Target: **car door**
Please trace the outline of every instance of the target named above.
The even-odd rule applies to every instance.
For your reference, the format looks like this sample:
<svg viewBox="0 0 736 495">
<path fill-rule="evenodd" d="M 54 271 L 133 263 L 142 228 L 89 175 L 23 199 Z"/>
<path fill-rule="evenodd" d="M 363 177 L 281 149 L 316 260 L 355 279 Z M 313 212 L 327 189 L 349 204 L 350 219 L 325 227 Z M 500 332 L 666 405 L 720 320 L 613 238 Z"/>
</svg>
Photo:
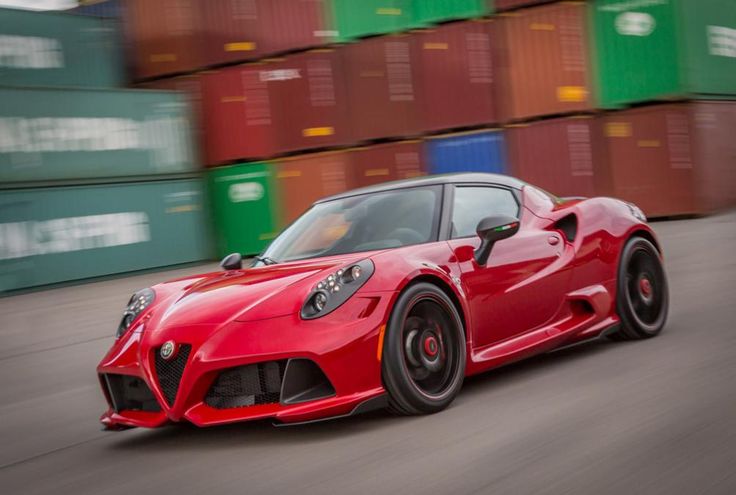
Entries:
<svg viewBox="0 0 736 495">
<path fill-rule="evenodd" d="M 562 304 L 568 283 L 570 273 L 563 258 L 565 242 L 559 232 L 546 229 L 542 220 L 523 208 L 512 191 L 501 187 L 471 185 L 454 187 L 449 245 L 456 253 L 469 252 L 468 245 L 477 248 L 480 243 L 474 229 L 482 218 L 495 215 L 507 215 L 520 219 L 520 229 L 514 236 L 496 243 L 485 266 L 481 266 L 470 256 L 458 256 L 462 284 L 467 293 L 471 315 L 473 347 L 478 348 L 511 338 L 541 326 L 553 318 Z"/>
</svg>

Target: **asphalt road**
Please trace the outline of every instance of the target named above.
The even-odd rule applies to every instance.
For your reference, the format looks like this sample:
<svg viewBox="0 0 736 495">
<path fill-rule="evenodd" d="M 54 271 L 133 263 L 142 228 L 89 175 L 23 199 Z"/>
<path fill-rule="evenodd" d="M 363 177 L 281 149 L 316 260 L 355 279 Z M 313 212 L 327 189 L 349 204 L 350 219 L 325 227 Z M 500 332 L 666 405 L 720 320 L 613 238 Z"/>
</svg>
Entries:
<svg viewBox="0 0 736 495">
<path fill-rule="evenodd" d="M 251 423 L 201 430 L 184 425 L 116 433 L 99 431 L 98 417 L 104 406 L 93 368 L 111 342 L 119 314 L 130 292 L 161 279 L 199 271 L 195 268 L 138 276 L 0 299 L 0 493 L 141 494 L 373 493 L 618 494 L 736 494 L 736 213 L 704 219 L 656 223 L 664 245 L 672 295 L 670 319 L 664 333 L 656 339 L 633 343 L 591 342 L 468 379 L 461 395 L 449 409 L 433 416 L 402 418 L 380 412 L 316 425 L 276 428 L 267 423 Z"/>
</svg>

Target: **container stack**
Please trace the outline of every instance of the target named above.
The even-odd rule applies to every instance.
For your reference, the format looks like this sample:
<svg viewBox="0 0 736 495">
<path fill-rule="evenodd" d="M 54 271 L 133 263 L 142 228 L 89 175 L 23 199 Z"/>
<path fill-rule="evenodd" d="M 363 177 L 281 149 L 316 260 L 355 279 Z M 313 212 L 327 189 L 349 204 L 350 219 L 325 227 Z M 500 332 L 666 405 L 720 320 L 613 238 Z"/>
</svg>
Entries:
<svg viewBox="0 0 736 495">
<path fill-rule="evenodd" d="M 191 143 L 189 105 L 180 93 L 124 89 L 125 73 L 119 29 L 114 22 L 90 16 L 0 9 L 0 250 L 0 292 L 201 260 L 210 257 L 203 185 L 194 172 L 198 169 Z"/>
<path fill-rule="evenodd" d="M 319 197 L 376 182 L 427 173 L 479 171 L 513 174 L 562 196 L 614 195 L 639 203 L 652 216 L 704 213 L 734 204 L 732 144 L 715 141 L 729 119 L 736 88 L 733 50 L 734 10 L 728 0 L 706 0 L 695 5 L 685 0 L 600 0 L 578 1 L 511 0 L 207 0 L 127 0 L 124 16 L 133 77 L 138 87 L 183 91 L 189 95 L 198 123 L 202 162 L 207 166 L 219 252 L 256 253 Z M 632 117 L 659 112 L 661 136 L 647 135 L 657 126 L 636 124 Z M 667 196 L 660 188 L 686 188 Z M 655 172 L 654 157 L 664 164 Z M 680 155 L 693 152 L 689 162 Z"/>
</svg>

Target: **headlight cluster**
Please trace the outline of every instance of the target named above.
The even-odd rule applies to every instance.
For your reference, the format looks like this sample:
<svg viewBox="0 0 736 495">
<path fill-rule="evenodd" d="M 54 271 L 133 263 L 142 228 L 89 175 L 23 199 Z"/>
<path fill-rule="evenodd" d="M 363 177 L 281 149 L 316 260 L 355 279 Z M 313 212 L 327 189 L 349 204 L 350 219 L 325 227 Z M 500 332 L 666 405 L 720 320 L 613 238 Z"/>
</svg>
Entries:
<svg viewBox="0 0 736 495">
<path fill-rule="evenodd" d="M 301 318 L 306 319 L 312 319 L 324 316 L 335 310 L 352 296 L 373 274 L 374 266 L 371 260 L 364 260 L 340 269 L 328 276 L 317 284 L 310 293 L 301 309 Z"/>
<path fill-rule="evenodd" d="M 116 333 L 116 338 L 120 338 L 131 326 L 137 318 L 155 299 L 155 293 L 150 287 L 139 291 L 131 296 Z"/>
</svg>

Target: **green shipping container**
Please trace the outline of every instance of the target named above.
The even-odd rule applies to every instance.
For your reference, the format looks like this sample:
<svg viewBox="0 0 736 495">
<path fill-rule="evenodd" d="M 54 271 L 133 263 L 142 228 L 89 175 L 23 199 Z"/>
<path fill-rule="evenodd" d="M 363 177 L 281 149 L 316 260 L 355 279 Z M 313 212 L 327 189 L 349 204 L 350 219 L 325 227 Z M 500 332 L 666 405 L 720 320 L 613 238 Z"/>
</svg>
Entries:
<svg viewBox="0 0 736 495">
<path fill-rule="evenodd" d="M 118 87 L 125 85 L 122 45 L 117 22 L 61 13 L 36 12 L 1 8 L 0 13 L 0 85 L 11 86 L 72 86 L 95 87 Z"/>
<path fill-rule="evenodd" d="M 479 17 L 492 13 L 492 0 L 413 0 L 412 7 L 413 26 L 418 27 L 425 26 L 430 24 L 449 20 Z"/>
<path fill-rule="evenodd" d="M 338 41 L 347 41 L 365 36 L 403 31 L 411 27 L 412 23 L 412 17 L 411 12 L 412 0 L 332 0 L 333 10 Z"/>
<path fill-rule="evenodd" d="M 208 181 L 214 222 L 217 251 L 221 257 L 234 252 L 247 255 L 260 253 L 278 233 L 278 207 L 279 203 L 273 168 L 269 163 L 250 163 L 212 169 L 208 173 Z"/>
<path fill-rule="evenodd" d="M 0 184 L 5 188 L 41 181 L 80 180 L 189 173 L 197 169 L 191 136 L 189 106 L 183 94 L 171 92 L 135 90 L 24 89 L 0 88 Z"/>
<path fill-rule="evenodd" d="M 107 275 L 205 260 L 211 258 L 210 239 L 202 180 L 197 179 L 109 185 L 65 187 L 4 191 L 0 195 L 0 292 Z"/>
<path fill-rule="evenodd" d="M 637 102 L 693 96 L 712 97 L 736 96 L 736 2 L 732 0 L 596 0 L 593 5 L 600 103 L 606 108 L 614 108 Z"/>
</svg>

